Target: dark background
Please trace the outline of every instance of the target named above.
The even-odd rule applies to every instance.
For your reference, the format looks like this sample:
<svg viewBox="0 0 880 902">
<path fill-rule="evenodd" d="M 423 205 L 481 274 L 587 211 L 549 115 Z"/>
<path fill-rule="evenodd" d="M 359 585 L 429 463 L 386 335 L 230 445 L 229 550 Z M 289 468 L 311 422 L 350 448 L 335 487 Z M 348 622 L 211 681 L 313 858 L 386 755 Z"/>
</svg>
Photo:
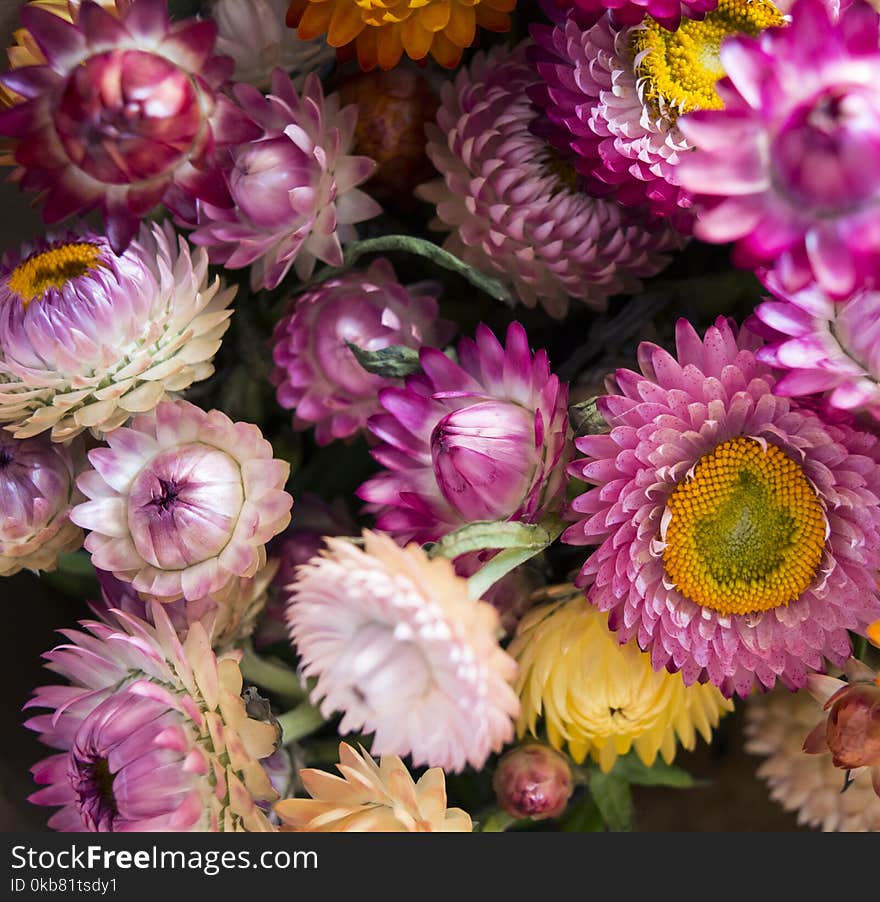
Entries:
<svg viewBox="0 0 880 902">
<path fill-rule="evenodd" d="M 55 630 L 71 626 L 89 613 L 83 600 L 71 597 L 27 573 L 0 580 L 0 608 L 2 615 L 0 671 L 0 830 L 42 831 L 51 811 L 32 805 L 25 799 L 34 788 L 28 768 L 49 752 L 21 725 L 26 716 L 21 710 L 35 684 L 51 682 L 51 674 L 41 668 L 41 654 L 62 641 Z M 642 830 L 678 830 L 689 831 L 724 830 L 775 831 L 797 829 L 794 819 L 769 799 L 765 786 L 754 774 L 759 760 L 742 752 L 741 713 L 726 718 L 711 749 L 702 744 L 694 753 L 682 753 L 675 762 L 711 783 L 693 790 L 636 789 L 637 825 Z M 0 182 L 0 243 L 4 250 L 42 232 L 38 216 L 16 186 Z M 4 48 L 17 21 L 18 0 L 0 0 L 0 39 Z"/>
</svg>

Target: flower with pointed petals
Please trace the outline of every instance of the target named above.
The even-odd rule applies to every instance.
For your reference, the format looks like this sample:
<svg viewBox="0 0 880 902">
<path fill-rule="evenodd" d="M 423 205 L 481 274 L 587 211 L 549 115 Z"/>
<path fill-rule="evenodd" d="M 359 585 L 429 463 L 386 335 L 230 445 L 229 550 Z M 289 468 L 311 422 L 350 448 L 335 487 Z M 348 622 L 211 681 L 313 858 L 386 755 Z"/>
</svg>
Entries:
<svg viewBox="0 0 880 902">
<path fill-rule="evenodd" d="M 185 208 L 184 198 L 199 197 L 221 206 L 230 200 L 216 166 L 217 151 L 233 143 L 252 139 L 260 130 L 221 90 L 234 65 L 229 58 L 213 56 L 216 28 L 214 22 L 193 20 L 170 23 L 165 0 L 119 0 L 116 16 L 90 0 L 83 0 L 72 23 L 46 10 L 28 6 L 22 12 L 22 21 L 47 59 L 46 65 L 16 69 L 0 77 L 4 86 L 21 94 L 26 100 L 0 113 L 0 134 L 17 139 L 15 158 L 23 173 L 22 187 L 47 193 L 42 215 L 47 224 L 100 207 L 109 239 L 116 254 L 124 251 L 142 219 L 158 204 Z"/>
<path fill-rule="evenodd" d="M 519 666 L 516 688 L 522 702 L 517 734 L 531 733 L 537 736 L 537 724 L 542 715 L 550 744 L 559 749 L 566 745 L 571 755 L 579 764 L 589 754 L 606 774 L 618 758 L 633 749 L 646 766 L 652 766 L 659 753 L 666 763 L 673 761 L 679 740 L 686 749 L 693 749 L 698 732 L 708 743 L 722 713 L 733 707 L 713 685 L 686 686 L 679 675 L 653 671 L 650 658 L 632 643 L 622 646 L 608 629 L 607 618 L 581 597 L 533 609 L 524 617 L 510 649 Z"/>
<path fill-rule="evenodd" d="M 758 693 L 749 698 L 746 707 L 746 751 L 766 758 L 756 772 L 769 786 L 770 796 L 786 810 L 796 812 L 799 824 L 829 832 L 880 832 L 880 800 L 872 789 L 870 776 L 865 770 L 855 773 L 844 792 L 844 774 L 832 764 L 830 755 L 804 755 L 803 739 L 821 714 L 821 707 L 805 689 L 794 694 L 784 689 L 767 694 Z"/>
<path fill-rule="evenodd" d="M 235 61 L 234 80 L 251 84 L 262 90 L 269 88 L 272 71 L 277 67 L 291 74 L 298 88 L 307 75 L 332 63 L 336 56 L 335 51 L 322 40 L 304 41 L 285 25 L 285 14 L 288 4 L 287 0 L 215 0 L 210 9 L 211 17 L 217 22 L 218 30 L 216 48 L 219 53 L 232 57 Z"/>
<path fill-rule="evenodd" d="M 717 58 L 722 41 L 731 34 L 756 34 L 768 26 L 783 24 L 783 17 L 770 0 L 723 0 L 701 21 L 686 20 L 671 33 L 652 15 L 633 28 L 607 16 L 585 29 L 574 11 L 553 26 L 532 25 L 532 34 L 536 43 L 530 54 L 542 79 L 530 89 L 530 96 L 547 117 L 548 123 L 537 126 L 562 153 L 573 154 L 572 164 L 586 179 L 591 191 L 600 196 L 610 195 L 627 207 L 647 207 L 652 215 L 669 219 L 680 231 L 690 231 L 692 224 L 691 195 L 682 188 L 677 174 L 678 164 L 693 149 L 676 125 L 681 114 L 694 109 L 717 108 L 722 104 L 714 85 L 723 71 Z"/>
<path fill-rule="evenodd" d="M 291 0 L 287 18 L 288 25 L 297 29 L 300 38 L 311 39 L 326 33 L 329 45 L 339 48 L 354 46 L 361 69 L 368 71 L 378 66 L 387 70 L 396 66 L 405 52 L 410 59 L 423 60 L 430 56 L 445 68 L 453 68 L 459 63 L 463 50 L 473 44 L 477 36 L 477 26 L 496 32 L 507 32 L 511 25 L 509 13 L 514 9 L 516 0 Z"/>
<path fill-rule="evenodd" d="M 102 621 L 83 621 L 84 631 L 64 631 L 67 643 L 46 654 L 47 666 L 71 684 L 39 687 L 26 707 L 49 709 L 25 724 L 39 734 L 42 742 L 60 751 L 33 767 L 34 780 L 44 787 L 30 797 L 33 803 L 61 808 L 48 822 L 52 828 L 67 832 L 268 831 L 273 829 L 256 803 L 278 798 L 259 760 L 273 755 L 278 728 L 248 716 L 242 696 L 242 678 L 235 653 L 218 658 L 201 623 L 194 624 L 183 642 L 179 639 L 161 605 L 152 605 L 151 624 L 121 611 L 110 611 Z"/>
<path fill-rule="evenodd" d="M 575 523 L 562 537 L 569 544 L 597 546 L 584 564 L 578 581 L 594 605 L 610 613 L 609 623 L 623 642 L 635 638 L 658 669 L 680 670 L 686 684 L 709 680 L 728 694 L 748 695 L 757 684 L 770 688 L 779 680 L 792 689 L 805 685 L 808 671 L 823 670 L 825 657 L 840 667 L 852 651 L 847 629 L 862 632 L 880 611 L 876 574 L 880 566 L 880 445 L 876 437 L 845 422 L 831 424 L 812 410 L 773 394 L 773 373 L 756 360 L 757 337 L 720 318 L 701 339 L 687 321 L 679 321 L 676 331 L 677 357 L 648 342 L 639 347 L 640 373 L 620 369 L 598 408 L 611 432 L 579 438 L 575 444 L 584 456 L 569 471 L 592 487 L 571 503 Z"/>
<path fill-rule="evenodd" d="M 353 271 L 322 283 L 294 299 L 287 315 L 278 322 L 273 337 L 273 357 L 276 365 L 271 378 L 277 389 L 278 404 L 295 412 L 294 427 L 301 430 L 315 425 L 315 438 L 319 445 L 350 437 L 364 428 L 369 417 L 381 410 L 377 393 L 399 381 L 368 373 L 356 359 L 348 343 L 371 352 L 394 345 L 417 349 L 424 345 L 441 346 L 453 335 L 454 325 L 438 317 L 438 284 L 425 281 L 406 287 L 399 283 L 389 262 L 380 258 L 365 271 Z"/>
<path fill-rule="evenodd" d="M 430 542 L 474 520 L 518 520 L 532 523 L 559 507 L 566 484 L 564 472 L 569 453 L 567 402 L 568 386 L 551 373 L 546 352 L 531 353 L 524 327 L 514 322 L 508 330 L 504 346 L 485 325 L 478 328 L 475 342 L 464 338 L 458 345 L 458 364 L 437 349 L 423 348 L 419 354 L 423 372 L 407 378 L 405 387 L 384 389 L 378 397 L 385 412 L 369 419 L 370 431 L 383 442 L 372 453 L 387 470 L 363 483 L 357 494 L 378 510 L 377 527 L 401 541 Z"/>
<path fill-rule="evenodd" d="M 553 317 L 564 317 L 571 297 L 594 309 L 603 309 L 610 295 L 637 290 L 641 277 L 657 274 L 670 259 L 664 254 L 680 246 L 680 236 L 662 222 L 649 230 L 618 205 L 578 190 L 576 172 L 541 138 L 530 130 L 536 115 L 526 92 L 539 78 L 527 60 L 525 42 L 512 51 L 502 47 L 475 56 L 469 68 L 461 71 L 453 82 L 445 84 L 436 123 L 428 124 L 428 154 L 442 177 L 417 188 L 417 195 L 436 206 L 437 216 L 431 227 L 450 232 L 443 247 L 473 266 L 492 275 L 509 285 L 518 299 L 531 308 L 540 302 Z"/>
<path fill-rule="evenodd" d="M 276 803 L 274 809 L 282 822 L 281 832 L 472 832 L 471 816 L 459 808 L 447 808 L 444 772 L 438 767 L 429 769 L 416 784 L 400 757 L 384 754 L 378 765 L 362 746 L 359 751 L 342 741 L 339 747 L 340 762 L 336 765 L 341 777 L 316 769 L 301 769 L 300 777 L 311 799 L 285 799 Z"/>
<path fill-rule="evenodd" d="M 678 123 L 688 141 L 697 148 L 678 168 L 683 187 L 700 196 L 696 236 L 718 244 L 736 240 L 735 259 L 744 267 L 772 266 L 785 291 L 797 291 L 815 279 L 830 296 L 841 299 L 876 282 L 880 271 L 880 80 L 880 48 L 877 38 L 880 16 L 864 2 L 853 3 L 837 19 L 821 0 L 801 0 L 792 7 L 790 27 L 768 30 L 757 38 L 738 37 L 727 40 L 719 55 L 728 77 L 717 85 L 724 109 L 702 110 L 683 117 Z"/>
<path fill-rule="evenodd" d="M 832 408 L 855 413 L 867 412 L 880 421 L 880 290 L 863 289 L 841 302 L 835 301 L 816 282 L 794 293 L 786 293 L 772 273 L 766 277 L 773 296 L 757 307 L 750 327 L 768 340 L 768 345 L 758 350 L 758 359 L 782 371 L 774 387 L 775 394 L 794 397 L 822 394 Z"/>
<path fill-rule="evenodd" d="M 82 543 L 82 532 L 69 518 L 70 509 L 80 498 L 75 485 L 76 473 L 82 466 L 83 449 L 77 444 L 66 446 L 51 443 L 46 437 L 18 440 L 0 429 L 0 576 L 9 576 L 23 569 L 50 571 L 55 569 L 60 554 L 78 549 Z"/>
<path fill-rule="evenodd" d="M 306 78 L 301 94 L 297 93 L 289 77 L 280 69 L 274 70 L 268 97 L 249 84 L 235 85 L 235 97 L 262 130 L 261 138 L 240 144 L 230 150 L 225 176 L 234 204 L 232 208 L 218 207 L 207 201 L 198 204 L 197 229 L 191 236 L 194 243 L 208 247 L 212 261 L 232 270 L 250 266 L 252 289 L 277 287 L 292 266 L 301 280 L 310 277 L 317 259 L 334 267 L 343 264 L 342 244 L 357 237 L 354 224 L 377 215 L 382 209 L 358 187 L 375 170 L 375 162 L 364 157 L 350 155 L 358 109 L 351 105 L 340 110 L 338 94 L 325 98 L 319 79 L 313 73 Z"/>
<path fill-rule="evenodd" d="M 4 259 L 0 276 L 0 422 L 7 423 L 16 436 L 27 437 L 50 429 L 53 440 L 65 440 L 88 428 L 98 437 L 124 423 L 133 414 L 151 410 L 171 392 L 180 391 L 213 374 L 212 359 L 228 326 L 235 287 L 225 288 L 219 278 L 209 279 L 207 254 L 202 249 L 192 253 L 185 239 L 175 235 L 170 225 L 144 224 L 136 240 L 121 254 L 114 254 L 106 238 L 86 229 L 36 244 Z"/>
<path fill-rule="evenodd" d="M 853 657 L 845 665 L 846 682 L 824 674 L 811 674 L 806 686 L 826 714 L 805 738 L 803 745 L 804 752 L 811 755 L 831 753 L 833 766 L 851 773 L 868 773 L 876 795 L 880 798 L 880 674 Z"/>
<path fill-rule="evenodd" d="M 292 589 L 287 613 L 291 637 L 301 658 L 304 678 L 317 678 L 311 697 L 325 716 L 341 710 L 340 734 L 358 731 L 373 732 L 372 750 L 378 755 L 411 755 L 415 766 L 425 764 L 459 772 L 468 764 L 478 769 L 511 738 L 518 705 L 510 683 L 515 674 L 514 661 L 498 646 L 499 615 L 488 603 L 471 600 L 465 580 L 455 575 L 451 562 L 442 558 L 430 559 L 417 544 L 401 548 L 386 535 L 365 531 L 363 550 L 345 539 L 327 538 L 327 550 L 300 569 Z"/>
<path fill-rule="evenodd" d="M 720 0 L 549 0 L 548 10 L 552 12 L 553 7 L 563 10 L 568 10 L 586 25 L 592 25 L 609 12 L 614 21 L 624 26 L 638 25 L 647 16 L 662 24 L 664 28 L 673 31 L 686 24 L 682 19 L 702 20 L 706 13 L 716 8 Z"/>
<path fill-rule="evenodd" d="M 89 500 L 73 508 L 71 520 L 91 531 L 84 542 L 95 566 L 131 583 L 136 591 L 171 601 L 181 596 L 190 602 L 227 589 L 237 578 L 254 576 L 266 563 L 265 544 L 289 524 L 292 499 L 283 489 L 289 473 L 288 463 L 273 459 L 272 448 L 255 425 L 232 421 L 219 410 L 207 412 L 185 401 L 168 401 L 107 436 L 107 447 L 88 452 L 92 469 L 79 476 L 78 486 Z"/>
</svg>

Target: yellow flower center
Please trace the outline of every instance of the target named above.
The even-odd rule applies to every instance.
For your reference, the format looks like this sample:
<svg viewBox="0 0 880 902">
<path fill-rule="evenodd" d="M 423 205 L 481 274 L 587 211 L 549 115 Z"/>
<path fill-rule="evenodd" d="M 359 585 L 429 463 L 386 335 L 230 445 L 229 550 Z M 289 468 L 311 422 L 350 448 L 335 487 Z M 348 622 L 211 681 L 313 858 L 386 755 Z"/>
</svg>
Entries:
<svg viewBox="0 0 880 902">
<path fill-rule="evenodd" d="M 771 444 L 764 447 L 755 439 L 740 437 L 722 443 L 698 461 L 692 477 L 679 484 L 667 501 L 664 560 L 666 572 L 683 595 L 699 605 L 724 615 L 743 614 L 768 610 L 794 602 L 812 583 L 822 558 L 827 528 L 822 504 L 800 466 Z"/>
<path fill-rule="evenodd" d="M 51 288 L 61 289 L 67 282 L 87 274 L 103 264 L 100 259 L 101 247 L 95 244 L 84 242 L 66 244 L 29 257 L 13 270 L 7 281 L 9 289 L 21 296 L 24 308 Z"/>
<path fill-rule="evenodd" d="M 741 34 L 755 36 L 766 28 L 785 24 L 782 15 L 770 0 L 720 0 L 718 7 L 701 21 L 685 19 L 676 31 L 670 32 L 648 16 L 633 32 L 631 45 L 637 78 L 642 82 L 643 97 L 661 115 L 674 120 L 678 114 L 697 109 L 720 109 L 723 104 L 715 89 L 716 81 L 725 75 L 719 56 L 722 41 L 730 35 Z"/>
</svg>

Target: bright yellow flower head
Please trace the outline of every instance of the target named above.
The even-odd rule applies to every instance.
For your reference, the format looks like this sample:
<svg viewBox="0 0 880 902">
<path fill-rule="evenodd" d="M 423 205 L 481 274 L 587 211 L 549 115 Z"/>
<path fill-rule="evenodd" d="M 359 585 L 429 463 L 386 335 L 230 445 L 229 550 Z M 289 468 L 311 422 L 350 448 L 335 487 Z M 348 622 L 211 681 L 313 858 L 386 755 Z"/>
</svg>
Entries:
<svg viewBox="0 0 880 902">
<path fill-rule="evenodd" d="M 583 596 L 533 609 L 522 621 L 509 651 L 518 660 L 519 672 L 515 687 L 522 699 L 518 729 L 520 736 L 527 730 L 536 735 L 537 720 L 543 715 L 548 739 L 556 749 L 567 743 L 570 754 L 580 764 L 589 753 L 605 773 L 611 770 L 618 755 L 624 755 L 634 747 L 642 762 L 651 767 L 658 753 L 670 764 L 676 752 L 676 737 L 687 750 L 694 747 L 697 731 L 708 743 L 722 713 L 734 708 L 711 683 L 686 687 L 680 675 L 653 671 L 649 656 L 632 643 L 621 647 L 608 627 L 607 615 L 592 607 Z"/>
<path fill-rule="evenodd" d="M 305 41 L 326 34 L 330 46 L 341 48 L 354 42 L 361 67 L 367 72 L 378 65 L 383 69 L 393 68 L 405 52 L 411 59 L 420 60 L 430 55 L 444 67 L 453 68 L 460 60 L 463 50 L 474 42 L 477 25 L 492 31 L 504 32 L 510 29 L 510 14 L 517 0 L 292 0 L 287 17 L 287 24 L 298 29 L 298 36 Z"/>
</svg>

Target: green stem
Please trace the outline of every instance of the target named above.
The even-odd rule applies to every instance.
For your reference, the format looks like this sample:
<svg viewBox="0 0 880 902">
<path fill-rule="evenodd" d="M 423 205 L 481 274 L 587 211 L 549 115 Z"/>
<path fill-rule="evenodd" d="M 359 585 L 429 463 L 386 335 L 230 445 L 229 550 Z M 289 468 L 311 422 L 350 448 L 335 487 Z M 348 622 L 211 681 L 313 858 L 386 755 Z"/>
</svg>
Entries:
<svg viewBox="0 0 880 902">
<path fill-rule="evenodd" d="M 295 701 L 305 699 L 305 692 L 297 675 L 294 670 L 282 664 L 262 658 L 256 654 L 251 644 L 244 645 L 241 672 L 246 681 Z"/>
<path fill-rule="evenodd" d="M 859 635 L 859 636 L 855 637 L 853 644 L 853 657 L 864 663 L 868 647 L 867 637 Z"/>
<path fill-rule="evenodd" d="M 517 823 L 517 819 L 508 814 L 502 810 L 498 809 L 489 813 L 481 822 L 481 827 L 480 832 L 505 832 L 513 825 Z"/>
<path fill-rule="evenodd" d="M 325 723 L 324 719 L 317 708 L 307 702 L 303 702 L 293 709 L 280 716 L 277 721 L 282 730 L 282 743 L 286 745 L 297 741 L 308 736 Z"/>
<path fill-rule="evenodd" d="M 387 235 L 350 243 L 345 251 L 344 262 L 341 267 L 324 269 L 302 287 L 308 287 L 334 277 L 345 271 L 352 266 L 363 256 L 368 254 L 399 251 L 411 253 L 424 257 L 436 265 L 460 275 L 477 288 L 497 300 L 511 303 L 511 295 L 507 288 L 499 281 L 478 271 L 447 251 L 430 241 L 406 235 Z"/>
</svg>

